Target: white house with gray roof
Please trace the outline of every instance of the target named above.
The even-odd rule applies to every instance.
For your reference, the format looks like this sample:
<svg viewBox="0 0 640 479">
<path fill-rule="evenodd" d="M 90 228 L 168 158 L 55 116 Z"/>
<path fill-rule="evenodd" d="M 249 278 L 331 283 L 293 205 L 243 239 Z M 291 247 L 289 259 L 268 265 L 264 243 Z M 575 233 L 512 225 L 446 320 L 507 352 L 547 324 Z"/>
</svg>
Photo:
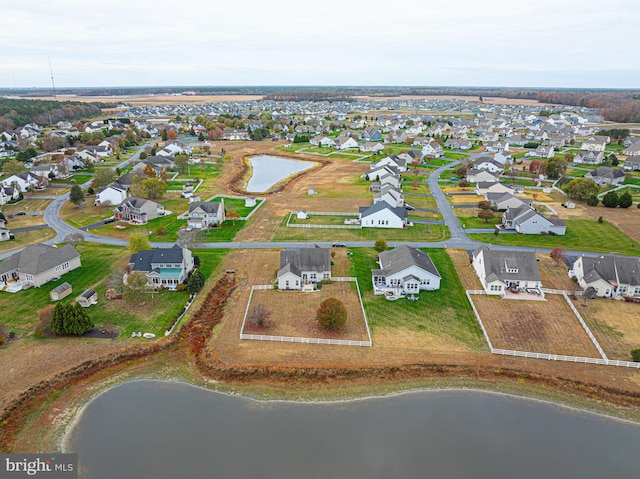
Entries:
<svg viewBox="0 0 640 479">
<path fill-rule="evenodd" d="M 401 207 L 392 207 L 387 203 L 382 201 L 371 206 L 359 208 L 359 218 L 361 227 L 378 228 L 396 228 L 401 229 L 408 225 L 408 217 L 407 210 Z"/>
<path fill-rule="evenodd" d="M 187 222 L 189 227 L 204 229 L 220 226 L 225 220 L 224 200 L 222 199 L 218 202 L 192 202 L 189 206 Z"/>
<path fill-rule="evenodd" d="M 23 250 L 10 256 L 0 263 L 0 284 L 3 290 L 16 291 L 25 286 L 33 286 L 38 287 L 53 279 L 58 277 L 81 266 L 80 255 L 70 244 L 58 247 L 43 244 L 28 246 Z M 11 283 L 19 283 L 19 288 L 11 287 Z"/>
<path fill-rule="evenodd" d="M 536 258 L 533 252 L 498 250 L 493 250 L 484 245 L 474 251 L 472 265 L 485 290 L 489 294 L 504 296 L 509 288 L 541 289 L 541 281 Z"/>
<path fill-rule="evenodd" d="M 590 178 L 594 180 L 598 185 L 613 185 L 622 183 L 625 178 L 624 170 L 608 167 L 602 166 L 590 171 L 583 176 L 586 178 Z"/>
<path fill-rule="evenodd" d="M 566 235 L 566 221 L 555 218 L 547 218 L 543 216 L 530 206 L 524 204 L 514 207 L 508 207 L 502 217 L 502 227 L 506 230 L 514 230 L 518 233 L 523 234 L 547 234 Z"/>
<path fill-rule="evenodd" d="M 313 290 L 318 282 L 331 279 L 331 257 L 329 248 L 321 248 L 316 246 L 312 248 L 303 248 L 296 250 L 286 250 L 280 252 L 280 267 L 277 274 L 278 288 L 282 290 L 298 290 L 309 289 Z"/>
<path fill-rule="evenodd" d="M 184 283 L 187 279 L 189 274 L 194 268 L 194 262 L 192 254 L 190 250 L 176 244 L 170 248 L 159 248 L 152 250 L 140 250 L 137 254 L 132 254 L 130 258 L 128 271 L 124 276 L 124 283 L 132 272 L 142 272 L 146 274 L 148 281 L 148 286 L 156 288 L 162 287 L 175 290 L 179 284 Z"/>
<path fill-rule="evenodd" d="M 390 291 L 394 293 L 403 292 L 409 294 L 416 294 L 423 290 L 436 290 L 440 288 L 441 276 L 428 254 L 418 249 L 403 245 L 390 250 L 381 252 L 378 257 L 379 269 L 372 270 L 372 275 L 374 294 L 379 295 Z"/>
<path fill-rule="evenodd" d="M 640 297 L 640 258 L 634 257 L 622 257 L 611 255 L 604 255 L 597 257 L 588 257 L 582 256 L 577 258 L 569 272 L 570 276 L 576 278 L 580 286 L 585 290 L 590 287 L 594 288 L 597 296 L 602 297 L 624 296 L 635 297 Z"/>
</svg>

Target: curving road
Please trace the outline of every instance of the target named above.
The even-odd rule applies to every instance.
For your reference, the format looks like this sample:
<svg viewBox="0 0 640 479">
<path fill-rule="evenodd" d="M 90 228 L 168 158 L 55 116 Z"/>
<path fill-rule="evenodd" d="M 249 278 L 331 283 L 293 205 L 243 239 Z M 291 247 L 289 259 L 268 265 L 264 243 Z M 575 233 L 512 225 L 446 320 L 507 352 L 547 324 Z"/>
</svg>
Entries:
<svg viewBox="0 0 640 479">
<path fill-rule="evenodd" d="M 451 238 L 445 241 L 433 242 L 405 241 L 388 241 L 389 246 L 407 245 L 418 248 L 453 248 L 471 251 L 484 244 L 469 238 L 466 231 L 461 225 L 439 184 L 440 175 L 445 171 L 459 164 L 459 160 L 438 168 L 429 175 L 427 183 L 440 212 L 443 216 L 444 223 L 450 230 Z M 123 246 L 127 246 L 127 241 L 119 239 L 101 236 L 73 227 L 61 220 L 60 215 L 60 210 L 69 197 L 69 192 L 55 197 L 54 201 L 48 206 L 44 213 L 44 220 L 57 233 L 55 237 L 44 243 L 53 244 L 63 242 L 65 237 L 74 233 L 81 233 L 87 242 Z M 308 242 L 222 242 L 193 244 L 194 248 L 233 249 L 275 249 L 309 247 L 316 245 L 329 248 L 333 242 L 310 241 Z M 491 245 L 493 249 L 547 253 L 552 249 L 545 248 Z M 139 147 L 137 152 L 128 159 L 120 163 L 117 167 L 122 167 L 139 158 L 140 153 L 151 143 Z M 374 247 L 374 241 L 356 241 L 347 243 L 349 247 Z M 571 255 L 599 256 L 604 253 L 585 252 L 574 250 L 567 250 L 566 254 Z M 171 247 L 172 244 L 164 242 L 153 242 L 152 247 L 163 248 Z M 14 250 L 0 255 L 1 260 L 20 250 Z M 472 159 L 483 154 L 472 154 L 468 159 Z M 90 182 L 86 182 L 82 187 L 87 188 Z"/>
</svg>

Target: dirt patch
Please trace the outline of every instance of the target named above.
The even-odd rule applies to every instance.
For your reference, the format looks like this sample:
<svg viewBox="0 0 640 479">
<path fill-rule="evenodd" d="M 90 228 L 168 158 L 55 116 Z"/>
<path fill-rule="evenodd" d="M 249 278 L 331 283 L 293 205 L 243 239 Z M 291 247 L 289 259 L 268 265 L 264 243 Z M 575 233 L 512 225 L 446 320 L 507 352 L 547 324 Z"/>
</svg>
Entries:
<svg viewBox="0 0 640 479">
<path fill-rule="evenodd" d="M 600 358 L 597 350 L 562 296 L 547 294 L 546 301 L 507 300 L 486 295 L 473 295 L 472 299 L 484 324 L 494 348 L 585 357 Z"/>
<path fill-rule="evenodd" d="M 585 308 L 583 299 L 579 298 L 573 302 L 579 312 L 595 336 L 607 356 L 612 359 L 631 361 L 630 351 L 640 347 L 640 304 L 604 299 L 590 300 Z"/>
<path fill-rule="evenodd" d="M 261 334 L 275 336 L 280 336 L 368 341 L 368 337 L 364 318 L 357 291 L 351 288 L 351 282 L 336 282 L 335 283 L 323 285 L 321 290 L 316 292 L 292 292 L 272 290 L 257 290 L 253 292 L 251 304 L 248 311 L 257 304 L 263 304 L 270 310 L 271 314 L 268 327 L 258 327 L 247 321 L 243 332 L 250 334 Z M 336 298 L 343 303 L 347 311 L 347 323 L 342 331 L 326 331 L 321 329 L 316 322 L 316 314 L 321 302 L 329 298 Z"/>
<path fill-rule="evenodd" d="M 585 209 L 589 212 L 593 219 L 596 219 L 601 216 L 607 221 L 614 225 L 633 239 L 640 242 L 640 209 L 633 205 L 632 207 L 625 209 L 619 208 L 593 207 L 586 206 Z"/>
</svg>

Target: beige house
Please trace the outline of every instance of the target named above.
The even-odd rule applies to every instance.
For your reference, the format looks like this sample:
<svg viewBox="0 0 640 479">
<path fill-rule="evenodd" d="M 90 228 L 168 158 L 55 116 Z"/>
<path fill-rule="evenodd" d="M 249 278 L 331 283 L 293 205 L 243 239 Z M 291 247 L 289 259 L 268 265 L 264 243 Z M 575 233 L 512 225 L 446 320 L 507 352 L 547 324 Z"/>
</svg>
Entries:
<svg viewBox="0 0 640 479">
<path fill-rule="evenodd" d="M 23 250 L 9 257 L 0 264 L 0 287 L 10 289 L 18 290 L 25 286 L 34 286 L 39 287 L 47 282 L 81 266 L 80 255 L 70 244 L 58 247 L 40 244 L 28 246 Z M 19 283 L 20 288 L 7 288 L 11 284 Z"/>
</svg>

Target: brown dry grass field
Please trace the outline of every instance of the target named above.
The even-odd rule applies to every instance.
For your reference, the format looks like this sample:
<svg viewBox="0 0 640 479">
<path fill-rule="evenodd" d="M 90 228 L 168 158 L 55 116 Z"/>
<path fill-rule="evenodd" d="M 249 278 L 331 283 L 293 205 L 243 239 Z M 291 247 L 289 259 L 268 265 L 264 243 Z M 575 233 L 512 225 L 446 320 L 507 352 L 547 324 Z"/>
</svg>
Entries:
<svg viewBox="0 0 640 479">
<path fill-rule="evenodd" d="M 542 286 L 543 288 L 556 289 L 570 291 L 576 291 L 581 289 L 576 283 L 569 278 L 567 267 L 563 264 L 558 265 L 546 254 L 537 254 L 538 266 L 541 278 Z"/>
<path fill-rule="evenodd" d="M 310 170 L 292 180 L 279 192 L 267 195 L 267 201 L 255 214 L 245 227 L 236 236 L 235 241 L 267 241 L 271 240 L 283 219 L 289 212 L 304 209 L 308 211 L 333 211 L 356 212 L 359 206 L 372 204 L 371 195 L 365 186 L 355 184 L 358 178 L 369 166 L 365 163 L 357 163 L 344 159 L 322 158 L 324 165 Z M 283 153 L 272 148 L 284 142 L 220 142 L 219 144 L 232 159 L 225 163 L 223 171 L 217 181 L 216 193 L 238 194 L 242 192 L 232 186 L 233 180 L 245 170 L 244 158 L 262 153 L 316 162 L 320 159 L 313 155 Z M 307 196 L 308 189 L 314 187 L 319 194 L 314 196 Z"/>
<path fill-rule="evenodd" d="M 473 268 L 470 263 L 469 256 L 466 251 L 458 249 L 447 249 L 447 252 L 452 260 L 462 284 L 466 290 L 482 290 L 482 285 Z"/>
<path fill-rule="evenodd" d="M 596 358 L 600 357 L 597 350 L 562 296 L 547 294 L 545 301 L 507 300 L 486 295 L 473 295 L 472 299 L 484 324 L 494 348 Z"/>
<path fill-rule="evenodd" d="M 447 200 L 453 205 L 464 204 L 476 204 L 480 201 L 484 200 L 484 196 L 472 195 L 455 195 L 451 196 L 447 196 Z"/>
<path fill-rule="evenodd" d="M 251 304 L 249 306 L 249 312 L 255 305 L 264 304 L 271 313 L 267 324 L 262 327 L 255 326 L 248 319 L 245 323 L 243 333 L 282 336 L 367 341 L 368 337 L 364 318 L 357 291 L 347 282 L 337 282 L 330 284 L 323 285 L 321 290 L 316 292 L 300 292 L 269 290 L 257 290 L 253 292 Z M 326 331 L 321 329 L 316 322 L 316 313 L 321 303 L 328 298 L 336 298 L 343 303 L 347 311 L 347 323 L 342 331 Z"/>
<path fill-rule="evenodd" d="M 260 95 L 196 95 L 192 96 L 188 95 L 150 95 L 128 96 L 114 96 L 104 97 L 68 95 L 57 95 L 58 101 L 98 102 L 126 103 L 133 106 L 154 105 L 165 105 L 178 104 L 199 105 L 207 103 L 259 100 L 263 97 Z M 33 99 L 51 100 L 51 97 L 33 97 Z"/>
<path fill-rule="evenodd" d="M 609 359 L 631 361 L 630 351 L 640 347 L 640 305 L 626 302 L 603 299 L 590 300 L 585 308 L 583 299 L 579 298 L 574 301 L 574 305 L 589 327 Z"/>
</svg>

